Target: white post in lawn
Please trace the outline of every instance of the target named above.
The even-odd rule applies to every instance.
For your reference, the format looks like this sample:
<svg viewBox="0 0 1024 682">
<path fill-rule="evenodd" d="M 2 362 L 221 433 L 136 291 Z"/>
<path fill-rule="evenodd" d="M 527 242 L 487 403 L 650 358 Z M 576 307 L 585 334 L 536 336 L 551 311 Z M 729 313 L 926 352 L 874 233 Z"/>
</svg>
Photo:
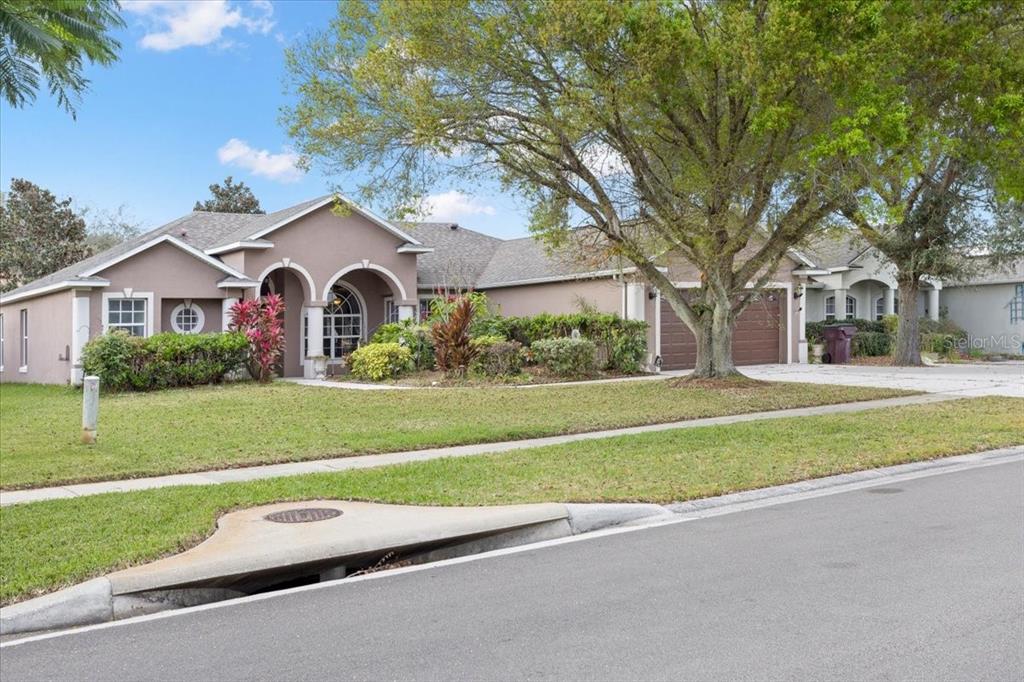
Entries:
<svg viewBox="0 0 1024 682">
<path fill-rule="evenodd" d="M 887 287 L 884 291 L 883 301 L 884 309 L 884 315 L 888 316 L 895 314 L 895 289 Z"/>
<path fill-rule="evenodd" d="M 97 433 L 99 398 L 99 377 L 91 375 L 84 377 L 83 388 L 82 433 L 81 438 L 82 444 L 92 444 L 96 443 Z"/>
<path fill-rule="evenodd" d="M 799 334 L 798 343 L 798 362 L 805 364 L 808 362 L 808 344 L 806 336 L 806 316 L 807 294 L 807 287 L 806 282 L 799 284 L 799 296 L 797 300 L 798 310 L 798 330 Z"/>
</svg>

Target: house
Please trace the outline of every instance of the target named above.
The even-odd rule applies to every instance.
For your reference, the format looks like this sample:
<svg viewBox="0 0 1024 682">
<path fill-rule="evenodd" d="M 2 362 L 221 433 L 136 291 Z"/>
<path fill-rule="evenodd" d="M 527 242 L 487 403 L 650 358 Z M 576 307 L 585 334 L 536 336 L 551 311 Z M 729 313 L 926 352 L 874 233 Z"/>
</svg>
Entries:
<svg viewBox="0 0 1024 682">
<path fill-rule="evenodd" d="M 265 215 L 194 212 L 129 241 L 0 296 L 0 382 L 80 383 L 82 348 L 91 337 L 116 328 L 144 337 L 159 332 L 196 333 L 227 329 L 230 308 L 237 300 L 274 292 L 284 297 L 286 348 L 282 364 L 284 376 L 312 376 L 311 353 L 323 352 L 333 363 L 368 339 L 380 323 L 418 317 L 438 288 L 483 290 L 504 315 L 575 312 L 584 306 L 648 322 L 648 366 L 677 369 L 694 366 L 695 339 L 661 299 L 660 293 L 637 279 L 633 267 L 587 267 L 550 254 L 533 238 L 502 240 L 450 223 L 393 223 L 347 201 L 348 210 L 334 211 L 334 197 L 325 196 Z M 795 257 L 784 259 L 768 289 L 740 316 L 734 341 L 738 364 L 787 363 L 806 357 L 799 290 L 806 278 L 796 273 L 808 264 Z M 699 274 L 682 259 L 669 254 L 663 264 L 676 287 L 699 287 Z"/>
<path fill-rule="evenodd" d="M 805 265 L 793 273 L 806 278 L 806 321 L 839 320 L 853 318 L 879 320 L 885 315 L 899 313 L 899 299 L 895 267 L 876 250 L 849 233 L 815 238 L 798 251 Z M 1024 257 L 1004 267 L 994 267 L 979 259 L 975 274 L 958 281 L 943 281 L 926 278 L 916 301 L 918 316 L 936 320 L 945 316 L 967 331 L 970 347 L 993 353 L 1024 354 Z"/>
</svg>

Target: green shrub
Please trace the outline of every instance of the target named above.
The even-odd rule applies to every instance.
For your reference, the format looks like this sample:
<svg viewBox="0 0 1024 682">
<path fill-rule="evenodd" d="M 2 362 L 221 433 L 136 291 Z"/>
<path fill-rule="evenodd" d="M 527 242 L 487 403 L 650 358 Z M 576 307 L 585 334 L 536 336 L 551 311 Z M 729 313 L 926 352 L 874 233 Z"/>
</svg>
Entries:
<svg viewBox="0 0 1024 682">
<path fill-rule="evenodd" d="M 899 325 L 899 316 L 894 314 L 892 315 L 885 315 L 883 318 L 882 323 L 884 327 L 884 331 L 892 336 L 896 336 Z"/>
<path fill-rule="evenodd" d="M 192 334 L 160 333 L 147 338 L 133 337 L 120 329 L 90 340 L 83 350 L 83 367 L 86 373 L 99 376 L 103 386 L 113 390 L 147 390 L 198 385 L 221 382 L 226 376 L 240 369 L 246 361 L 249 343 L 244 334 L 239 332 Z"/>
<path fill-rule="evenodd" d="M 631 358 L 640 358 L 635 361 L 641 364 L 646 351 L 647 323 L 642 321 L 626 320 L 616 314 L 586 311 L 572 314 L 551 314 L 545 313 L 530 317 L 495 317 L 482 322 L 474 330 L 476 334 L 497 334 L 530 347 L 539 340 L 569 337 L 577 330 L 580 336 L 591 341 L 599 348 L 608 365 L 624 371 L 630 371 Z"/>
<path fill-rule="evenodd" d="M 940 333 L 925 333 L 921 335 L 921 351 L 936 353 L 947 357 L 955 354 L 959 341 L 958 337 L 954 334 Z"/>
<path fill-rule="evenodd" d="M 522 345 L 516 341 L 507 341 L 495 335 L 475 338 L 472 343 L 477 347 L 477 354 L 471 366 L 472 371 L 477 374 L 493 377 L 505 377 L 521 374 L 523 363 Z"/>
<path fill-rule="evenodd" d="M 859 332 L 853 336 L 851 343 L 851 352 L 853 356 L 883 356 L 887 355 L 891 352 L 893 344 L 892 338 L 889 334 L 882 332 Z"/>
<path fill-rule="evenodd" d="M 534 342 L 530 348 L 537 361 L 556 374 L 563 376 L 579 376 L 591 374 L 595 370 L 596 347 L 593 341 L 583 338 L 564 338 L 544 339 Z"/>
<path fill-rule="evenodd" d="M 352 374 L 359 378 L 374 381 L 380 381 L 396 377 L 402 373 L 413 368 L 412 354 L 409 349 L 395 342 L 387 343 L 371 343 L 360 347 L 349 356 Z"/>
<path fill-rule="evenodd" d="M 126 390 L 134 388 L 134 380 L 136 369 L 143 354 L 143 338 L 131 336 L 124 330 L 115 330 L 109 333 L 96 337 L 86 343 L 82 352 L 82 363 L 85 374 L 99 376 L 103 388 L 114 390 Z"/>
<path fill-rule="evenodd" d="M 824 343 L 824 329 L 829 326 L 848 325 L 852 325 L 856 327 L 858 332 L 886 333 L 887 329 L 884 321 L 867 320 L 858 318 L 853 319 L 811 322 L 807 322 L 805 328 L 806 337 L 809 344 L 820 344 Z"/>
<path fill-rule="evenodd" d="M 371 343 L 396 343 L 409 348 L 415 369 L 420 370 L 433 368 L 435 360 L 435 352 L 429 329 L 426 325 L 417 323 L 411 320 L 405 320 L 400 322 L 383 324 L 378 327 L 371 338 Z"/>
<path fill-rule="evenodd" d="M 627 331 L 615 329 L 613 333 L 613 345 L 609 363 L 610 367 L 627 374 L 639 373 L 643 367 L 643 363 L 646 357 L 646 334 L 634 333 Z"/>
</svg>

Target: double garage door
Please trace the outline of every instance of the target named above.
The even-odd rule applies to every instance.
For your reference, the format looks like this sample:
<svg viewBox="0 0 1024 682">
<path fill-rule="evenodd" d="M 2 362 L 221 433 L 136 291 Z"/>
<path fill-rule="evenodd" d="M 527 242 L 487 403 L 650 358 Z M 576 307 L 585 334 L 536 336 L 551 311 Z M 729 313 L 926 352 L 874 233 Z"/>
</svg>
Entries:
<svg viewBox="0 0 1024 682">
<path fill-rule="evenodd" d="M 781 340 L 785 334 L 784 323 L 780 310 L 784 291 L 763 291 L 743 312 L 736 321 L 733 343 L 733 357 L 737 365 L 769 364 L 785 361 L 785 357 L 781 354 L 782 346 Z M 662 369 L 669 370 L 694 368 L 696 362 L 696 339 L 663 298 L 661 312 L 661 343 Z"/>
</svg>

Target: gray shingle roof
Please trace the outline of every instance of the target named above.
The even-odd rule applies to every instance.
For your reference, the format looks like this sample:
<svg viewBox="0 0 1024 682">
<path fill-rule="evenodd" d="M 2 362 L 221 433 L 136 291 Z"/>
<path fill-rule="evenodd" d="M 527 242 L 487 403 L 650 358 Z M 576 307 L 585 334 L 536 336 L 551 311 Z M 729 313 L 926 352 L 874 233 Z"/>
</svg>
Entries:
<svg viewBox="0 0 1024 682">
<path fill-rule="evenodd" d="M 819 268 L 840 267 L 847 266 L 868 248 L 867 243 L 856 233 L 847 231 L 843 232 L 832 232 L 816 236 L 804 242 L 798 250 L 805 255 Z"/>
<path fill-rule="evenodd" d="M 418 273 L 418 286 L 422 288 L 450 287 L 465 288 L 475 286 L 497 250 L 504 243 L 500 239 L 465 228 L 453 223 L 430 222 L 416 223 L 407 222 L 399 225 L 426 245 L 434 248 L 434 252 L 419 255 L 417 263 Z"/>
<path fill-rule="evenodd" d="M 435 250 L 418 256 L 418 287 L 423 288 L 447 287 L 468 288 L 491 287 L 526 281 L 583 274 L 595 269 L 551 253 L 534 238 L 504 240 L 462 227 L 454 223 L 421 222 L 396 224 L 414 238 Z M 81 277 L 82 273 L 100 266 L 162 235 L 170 235 L 202 251 L 243 241 L 262 230 L 300 214 L 331 196 L 326 195 L 265 215 L 203 212 L 196 211 L 77 263 L 4 294 L 6 298 Z"/>
</svg>

